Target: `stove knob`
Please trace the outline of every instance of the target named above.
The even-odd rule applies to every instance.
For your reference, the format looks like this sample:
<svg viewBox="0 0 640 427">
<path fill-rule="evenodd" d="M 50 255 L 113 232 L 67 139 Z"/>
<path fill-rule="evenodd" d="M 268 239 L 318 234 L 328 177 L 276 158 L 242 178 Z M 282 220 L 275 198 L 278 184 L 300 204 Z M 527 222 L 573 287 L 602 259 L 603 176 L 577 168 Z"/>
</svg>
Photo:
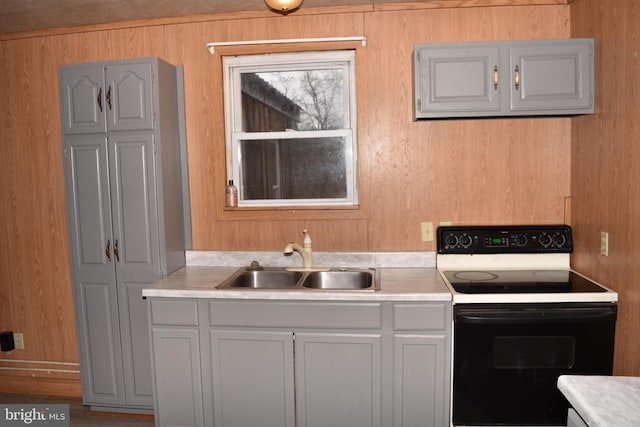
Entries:
<svg viewBox="0 0 640 427">
<path fill-rule="evenodd" d="M 562 247 L 564 246 L 566 242 L 566 238 L 564 235 L 560 234 L 556 234 L 553 238 L 553 243 L 558 247 Z"/>
<path fill-rule="evenodd" d="M 458 240 L 457 236 L 454 235 L 450 235 L 446 237 L 445 242 L 446 245 L 453 248 L 454 247 L 458 244 Z"/>
<path fill-rule="evenodd" d="M 468 235 L 464 234 L 466 235 L 461 236 L 459 240 L 461 245 L 465 248 L 468 248 L 472 243 L 472 238 Z"/>
<path fill-rule="evenodd" d="M 516 246 L 521 247 L 527 246 L 526 245 L 528 241 L 527 236 L 523 234 L 522 234 L 515 236 L 515 242 Z"/>
<path fill-rule="evenodd" d="M 542 246 L 546 248 L 547 247 L 552 243 L 552 238 L 550 235 L 546 234 L 543 234 L 539 236 L 539 242 Z"/>
</svg>

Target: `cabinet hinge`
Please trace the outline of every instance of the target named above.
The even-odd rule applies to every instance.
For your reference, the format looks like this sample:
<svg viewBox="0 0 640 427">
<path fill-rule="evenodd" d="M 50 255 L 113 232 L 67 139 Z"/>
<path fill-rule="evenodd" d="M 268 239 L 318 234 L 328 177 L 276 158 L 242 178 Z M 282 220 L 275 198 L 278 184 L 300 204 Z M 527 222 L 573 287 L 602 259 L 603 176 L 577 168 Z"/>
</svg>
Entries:
<svg viewBox="0 0 640 427">
<path fill-rule="evenodd" d="M 153 153 L 156 154 L 157 154 L 157 144 L 155 140 L 152 142 L 153 148 Z"/>
<path fill-rule="evenodd" d="M 417 109 L 420 111 L 422 109 L 421 104 L 421 100 L 419 97 L 417 100 Z"/>
</svg>

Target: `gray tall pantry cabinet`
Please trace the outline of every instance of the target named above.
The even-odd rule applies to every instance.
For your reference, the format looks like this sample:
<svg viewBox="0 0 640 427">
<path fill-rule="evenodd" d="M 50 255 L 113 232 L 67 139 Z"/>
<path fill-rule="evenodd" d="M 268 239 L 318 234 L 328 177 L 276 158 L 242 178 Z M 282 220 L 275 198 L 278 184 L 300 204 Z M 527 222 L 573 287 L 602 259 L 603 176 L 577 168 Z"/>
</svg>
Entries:
<svg viewBox="0 0 640 427">
<path fill-rule="evenodd" d="M 180 149 L 180 107 L 182 93 L 179 69 L 157 58 L 60 66 L 60 81 L 66 199 L 73 286 L 83 395 L 84 403 L 96 410 L 149 413 L 153 412 L 153 388 L 147 306 L 142 297 L 142 288 L 185 265 L 185 236 Z"/>
</svg>

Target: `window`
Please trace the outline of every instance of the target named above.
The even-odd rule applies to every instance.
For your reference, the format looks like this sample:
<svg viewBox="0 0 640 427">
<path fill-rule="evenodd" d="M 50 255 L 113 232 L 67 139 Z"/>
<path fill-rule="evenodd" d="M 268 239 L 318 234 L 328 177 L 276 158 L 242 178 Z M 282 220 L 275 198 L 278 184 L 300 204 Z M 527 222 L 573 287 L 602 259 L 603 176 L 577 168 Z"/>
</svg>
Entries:
<svg viewBox="0 0 640 427">
<path fill-rule="evenodd" d="M 357 204 L 356 173 L 355 88 L 355 52 L 351 50 L 235 56 L 224 57 L 227 174 L 239 187 L 239 206 L 336 206 Z"/>
</svg>

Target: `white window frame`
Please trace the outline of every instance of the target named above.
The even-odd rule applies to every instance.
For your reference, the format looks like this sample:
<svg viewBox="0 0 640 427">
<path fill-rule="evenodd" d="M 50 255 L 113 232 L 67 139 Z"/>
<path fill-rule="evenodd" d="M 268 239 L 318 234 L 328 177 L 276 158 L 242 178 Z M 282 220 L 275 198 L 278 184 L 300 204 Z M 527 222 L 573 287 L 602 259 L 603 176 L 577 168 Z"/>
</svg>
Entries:
<svg viewBox="0 0 640 427">
<path fill-rule="evenodd" d="M 338 50 L 326 51 L 232 56 L 224 56 L 223 62 L 225 125 L 225 136 L 227 179 L 233 179 L 239 189 L 238 207 L 277 207 L 300 206 L 353 206 L 358 204 L 357 185 L 356 100 L 355 77 L 355 50 Z M 278 132 L 242 132 L 242 115 L 240 73 L 330 68 L 335 68 L 336 64 L 344 68 L 344 128 L 335 130 L 303 131 L 290 130 Z M 347 194 L 345 198 L 301 199 L 275 199 L 243 200 L 241 140 L 274 140 L 323 137 L 343 137 L 345 142 L 346 184 Z"/>
</svg>

